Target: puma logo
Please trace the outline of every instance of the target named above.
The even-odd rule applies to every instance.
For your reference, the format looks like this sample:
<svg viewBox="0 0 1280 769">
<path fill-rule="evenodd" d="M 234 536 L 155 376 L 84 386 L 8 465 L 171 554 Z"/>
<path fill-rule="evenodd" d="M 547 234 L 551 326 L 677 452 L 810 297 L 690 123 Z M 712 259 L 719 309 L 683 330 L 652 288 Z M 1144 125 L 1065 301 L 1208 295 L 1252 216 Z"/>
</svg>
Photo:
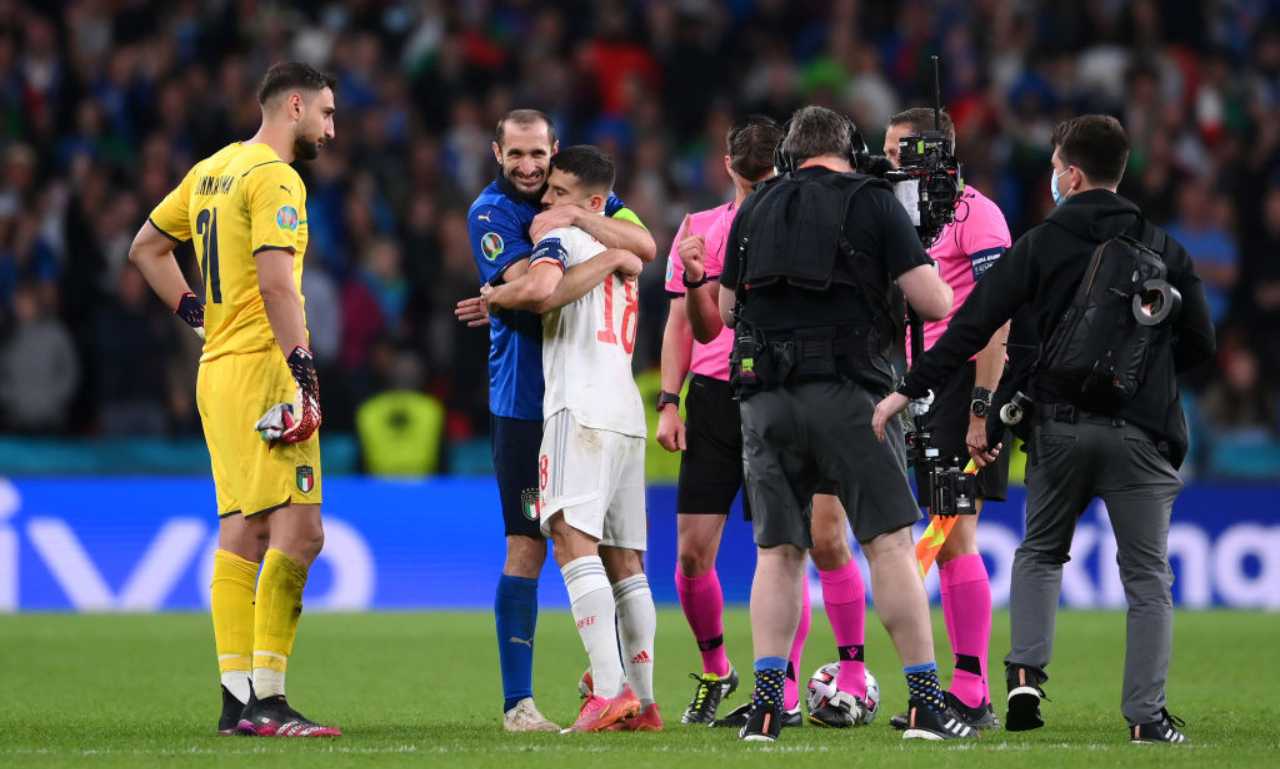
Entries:
<svg viewBox="0 0 1280 769">
<path fill-rule="evenodd" d="M 509 637 L 509 643 L 515 643 L 522 644 L 528 646 L 532 651 L 533 645 L 532 639 L 525 639 L 514 636 Z"/>
<path fill-rule="evenodd" d="M 484 213 L 477 215 L 476 219 L 479 221 L 491 222 L 490 215 L 487 213 Z"/>
</svg>

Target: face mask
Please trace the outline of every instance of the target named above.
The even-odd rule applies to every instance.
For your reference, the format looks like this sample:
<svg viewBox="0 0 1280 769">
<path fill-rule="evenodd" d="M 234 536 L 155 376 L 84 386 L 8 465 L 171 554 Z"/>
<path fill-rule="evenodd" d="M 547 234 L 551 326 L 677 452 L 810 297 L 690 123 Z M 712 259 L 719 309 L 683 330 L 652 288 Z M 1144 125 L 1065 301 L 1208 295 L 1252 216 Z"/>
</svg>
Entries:
<svg viewBox="0 0 1280 769">
<path fill-rule="evenodd" d="M 1059 177 L 1067 172 L 1065 169 L 1063 172 L 1053 174 L 1051 178 L 1051 194 L 1055 205 L 1059 205 L 1062 201 L 1064 197 L 1059 189 L 1058 180 Z"/>
</svg>

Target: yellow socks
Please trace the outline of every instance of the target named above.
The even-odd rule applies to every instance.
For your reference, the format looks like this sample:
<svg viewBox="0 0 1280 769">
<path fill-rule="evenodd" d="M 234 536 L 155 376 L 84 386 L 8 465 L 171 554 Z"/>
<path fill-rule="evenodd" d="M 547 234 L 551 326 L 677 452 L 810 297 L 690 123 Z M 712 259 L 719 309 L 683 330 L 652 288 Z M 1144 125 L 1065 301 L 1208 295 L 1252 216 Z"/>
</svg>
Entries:
<svg viewBox="0 0 1280 769">
<path fill-rule="evenodd" d="M 211 590 L 211 608 L 219 666 L 222 684 L 241 702 L 248 701 L 254 634 L 254 594 L 259 565 L 225 550 L 217 549 L 215 553 Z"/>
<path fill-rule="evenodd" d="M 302 606 L 302 595 L 307 576 L 307 569 L 279 550 L 272 548 L 267 551 L 263 567 L 257 586 L 256 609 L 254 613 L 252 651 L 253 683 L 256 696 L 260 699 L 284 694 L 284 681 L 288 658 L 292 650 Z"/>
</svg>

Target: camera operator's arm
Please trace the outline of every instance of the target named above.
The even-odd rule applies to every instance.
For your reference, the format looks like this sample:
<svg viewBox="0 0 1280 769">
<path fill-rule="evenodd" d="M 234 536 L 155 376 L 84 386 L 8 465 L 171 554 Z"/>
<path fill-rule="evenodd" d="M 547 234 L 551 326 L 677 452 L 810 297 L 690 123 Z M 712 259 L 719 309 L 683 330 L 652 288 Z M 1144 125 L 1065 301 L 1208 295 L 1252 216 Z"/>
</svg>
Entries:
<svg viewBox="0 0 1280 769">
<path fill-rule="evenodd" d="M 1180 373 L 1195 367 L 1212 358 L 1216 350 L 1215 332 L 1201 280 L 1194 271 L 1194 265 L 1183 247 L 1175 241 L 1169 239 L 1164 257 L 1168 270 L 1169 281 L 1182 295 L 1181 309 L 1175 321 L 1173 351 L 1176 371 Z"/>
<path fill-rule="evenodd" d="M 905 272 L 897 278 L 897 282 L 909 303 L 924 320 L 939 320 L 945 317 L 950 310 L 953 299 L 953 290 L 940 276 L 936 267 L 929 265 L 921 265 Z"/>
<path fill-rule="evenodd" d="M 914 363 L 900 391 L 911 397 L 921 397 L 930 389 L 936 390 L 972 356 L 991 342 L 993 335 L 1010 320 L 1018 308 L 1030 301 L 1036 290 L 1036 278 L 1027 237 L 1024 237 L 988 271 L 953 318 L 946 332 L 922 358 Z"/>
<path fill-rule="evenodd" d="M 985 274 L 954 318 L 944 334 L 914 365 L 897 391 L 880 402 L 873 416 L 872 426 L 878 437 L 883 439 L 885 426 L 890 418 L 903 409 L 909 400 L 923 397 L 931 390 L 936 390 L 971 357 L 990 342 L 993 335 L 1010 320 L 1018 308 L 1030 301 L 1036 291 L 1036 273 L 1030 255 L 1029 236 L 1025 236 Z"/>
</svg>

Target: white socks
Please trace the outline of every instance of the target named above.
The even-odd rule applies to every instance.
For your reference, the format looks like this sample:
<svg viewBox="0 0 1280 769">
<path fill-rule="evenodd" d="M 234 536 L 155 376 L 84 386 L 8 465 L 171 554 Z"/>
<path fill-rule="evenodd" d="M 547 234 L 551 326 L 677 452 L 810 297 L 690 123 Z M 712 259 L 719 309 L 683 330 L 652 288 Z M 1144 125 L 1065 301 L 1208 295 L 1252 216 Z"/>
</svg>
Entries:
<svg viewBox="0 0 1280 769">
<path fill-rule="evenodd" d="M 253 686 L 256 697 L 260 700 L 273 696 L 285 694 L 285 672 L 263 667 L 258 667 L 253 670 Z"/>
<path fill-rule="evenodd" d="M 249 699 L 251 672 L 238 670 L 223 672 L 220 677 L 221 684 L 242 703 L 247 703 Z"/>
<path fill-rule="evenodd" d="M 654 702 L 653 673 L 654 640 L 656 631 L 656 611 L 646 574 L 640 573 L 624 579 L 613 585 L 613 594 L 616 606 L 621 646 L 627 679 L 644 708 Z"/>
<path fill-rule="evenodd" d="M 573 616 L 590 661 L 595 695 L 609 699 L 619 695 L 623 681 L 623 670 L 618 654 L 618 634 L 615 624 L 616 607 L 613 594 L 600 557 L 596 555 L 578 558 L 566 564 L 561 570 L 571 603 Z"/>
</svg>

